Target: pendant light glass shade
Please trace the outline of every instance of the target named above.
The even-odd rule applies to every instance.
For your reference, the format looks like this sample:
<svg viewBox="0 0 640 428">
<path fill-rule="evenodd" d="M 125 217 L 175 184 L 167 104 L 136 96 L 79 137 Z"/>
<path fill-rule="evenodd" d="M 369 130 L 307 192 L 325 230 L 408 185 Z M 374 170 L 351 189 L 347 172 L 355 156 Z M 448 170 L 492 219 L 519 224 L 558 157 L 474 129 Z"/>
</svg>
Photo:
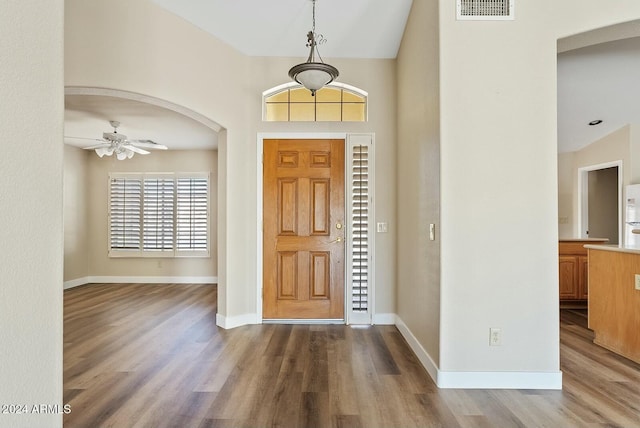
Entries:
<svg viewBox="0 0 640 428">
<path fill-rule="evenodd" d="M 315 0 L 313 0 L 313 17 L 312 30 L 308 32 L 307 37 L 308 41 L 306 46 L 310 48 L 309 55 L 306 62 L 296 65 L 289 70 L 289 75 L 291 78 L 311 91 L 313 97 L 316 91 L 335 80 L 339 75 L 337 68 L 323 62 L 317 49 L 317 43 L 315 29 Z M 320 61 L 316 61 L 316 55 Z"/>
</svg>

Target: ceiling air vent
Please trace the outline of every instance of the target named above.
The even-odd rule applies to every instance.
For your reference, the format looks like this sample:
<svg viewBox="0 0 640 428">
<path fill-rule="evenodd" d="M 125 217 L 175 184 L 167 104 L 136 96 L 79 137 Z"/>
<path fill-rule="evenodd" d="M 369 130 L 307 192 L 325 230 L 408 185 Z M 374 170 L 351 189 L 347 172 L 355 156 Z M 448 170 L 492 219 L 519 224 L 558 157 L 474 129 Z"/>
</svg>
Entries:
<svg viewBox="0 0 640 428">
<path fill-rule="evenodd" d="M 514 20 L 514 0 L 457 0 L 457 20 Z"/>
</svg>

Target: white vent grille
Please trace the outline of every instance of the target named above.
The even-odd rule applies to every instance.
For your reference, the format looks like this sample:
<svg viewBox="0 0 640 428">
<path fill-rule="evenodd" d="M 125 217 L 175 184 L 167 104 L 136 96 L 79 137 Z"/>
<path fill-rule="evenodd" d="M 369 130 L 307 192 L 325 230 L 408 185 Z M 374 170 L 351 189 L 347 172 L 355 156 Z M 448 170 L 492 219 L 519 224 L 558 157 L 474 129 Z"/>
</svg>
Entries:
<svg viewBox="0 0 640 428">
<path fill-rule="evenodd" d="M 457 20 L 514 20 L 514 0 L 457 0 Z"/>
</svg>

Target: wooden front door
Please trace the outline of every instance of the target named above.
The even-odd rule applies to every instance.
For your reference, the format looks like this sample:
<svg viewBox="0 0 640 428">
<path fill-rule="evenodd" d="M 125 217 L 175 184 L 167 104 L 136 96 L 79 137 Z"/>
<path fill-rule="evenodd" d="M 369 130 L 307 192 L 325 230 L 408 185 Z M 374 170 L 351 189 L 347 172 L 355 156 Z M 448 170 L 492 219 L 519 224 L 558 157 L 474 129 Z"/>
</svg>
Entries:
<svg viewBox="0 0 640 428">
<path fill-rule="evenodd" d="M 264 140 L 263 239 L 263 319 L 344 319 L 344 259 L 345 255 L 344 200 L 344 140 Z"/>
</svg>

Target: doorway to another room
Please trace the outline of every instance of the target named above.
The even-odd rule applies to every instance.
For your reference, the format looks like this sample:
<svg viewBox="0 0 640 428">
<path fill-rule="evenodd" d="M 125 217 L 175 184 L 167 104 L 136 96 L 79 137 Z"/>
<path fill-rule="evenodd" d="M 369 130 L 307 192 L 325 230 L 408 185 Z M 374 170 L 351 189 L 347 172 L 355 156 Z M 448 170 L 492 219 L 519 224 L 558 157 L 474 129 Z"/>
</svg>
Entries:
<svg viewBox="0 0 640 428">
<path fill-rule="evenodd" d="M 622 166 L 620 161 L 591 166 L 579 169 L 578 182 L 579 180 L 578 205 L 579 232 L 581 238 L 599 238 L 608 239 L 608 244 L 620 244 L 622 240 L 622 222 L 621 218 L 622 190 Z"/>
</svg>

